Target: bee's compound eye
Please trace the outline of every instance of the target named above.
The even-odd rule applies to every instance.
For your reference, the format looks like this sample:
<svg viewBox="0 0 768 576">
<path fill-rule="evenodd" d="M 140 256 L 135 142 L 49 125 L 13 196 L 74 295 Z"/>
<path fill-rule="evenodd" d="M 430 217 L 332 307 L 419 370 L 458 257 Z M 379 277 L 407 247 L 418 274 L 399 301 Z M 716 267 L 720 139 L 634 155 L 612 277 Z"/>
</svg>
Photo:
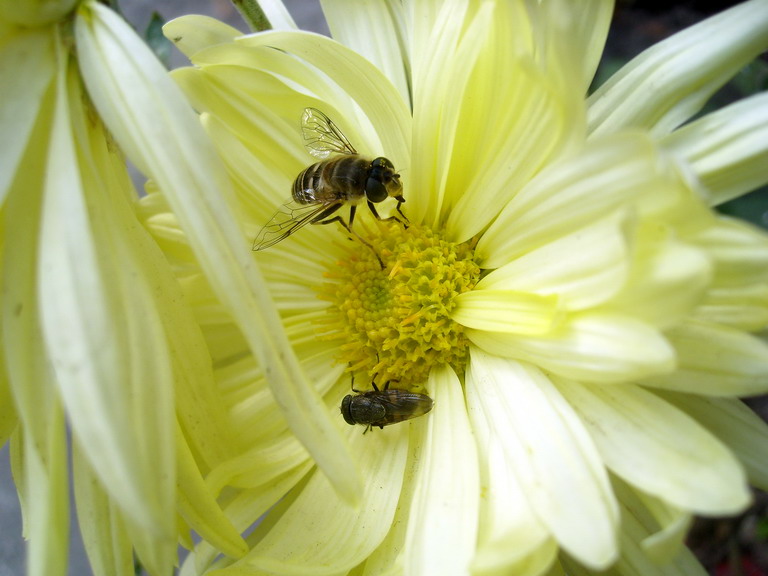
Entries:
<svg viewBox="0 0 768 576">
<path fill-rule="evenodd" d="M 368 178 L 366 182 L 365 193 L 368 200 L 375 203 L 381 202 L 388 197 L 388 192 L 386 187 L 381 180 L 372 176 Z"/>
</svg>

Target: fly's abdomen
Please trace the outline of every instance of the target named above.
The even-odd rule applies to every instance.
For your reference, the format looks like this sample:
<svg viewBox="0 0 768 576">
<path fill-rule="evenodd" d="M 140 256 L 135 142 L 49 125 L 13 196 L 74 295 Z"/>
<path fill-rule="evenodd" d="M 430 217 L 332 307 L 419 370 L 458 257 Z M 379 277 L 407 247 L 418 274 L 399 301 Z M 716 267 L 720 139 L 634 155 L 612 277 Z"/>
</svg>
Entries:
<svg viewBox="0 0 768 576">
<path fill-rule="evenodd" d="M 294 182 L 292 191 L 293 199 L 299 204 L 308 204 L 330 202 L 338 200 L 351 201 L 359 200 L 365 193 L 365 183 L 371 162 L 359 156 L 350 155 L 316 163 L 310 166 L 300 173 Z"/>
</svg>

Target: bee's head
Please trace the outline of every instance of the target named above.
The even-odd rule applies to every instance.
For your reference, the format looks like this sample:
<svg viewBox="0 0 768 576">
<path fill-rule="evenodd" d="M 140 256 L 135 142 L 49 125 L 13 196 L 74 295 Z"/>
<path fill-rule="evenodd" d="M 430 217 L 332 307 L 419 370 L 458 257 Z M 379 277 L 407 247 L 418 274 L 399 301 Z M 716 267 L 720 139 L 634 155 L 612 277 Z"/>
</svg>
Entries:
<svg viewBox="0 0 768 576">
<path fill-rule="evenodd" d="M 381 202 L 390 196 L 394 197 L 401 196 L 402 192 L 402 184 L 392 162 L 386 158 L 382 157 L 378 157 L 372 161 L 366 183 L 365 193 L 368 200 L 375 203 Z"/>
</svg>

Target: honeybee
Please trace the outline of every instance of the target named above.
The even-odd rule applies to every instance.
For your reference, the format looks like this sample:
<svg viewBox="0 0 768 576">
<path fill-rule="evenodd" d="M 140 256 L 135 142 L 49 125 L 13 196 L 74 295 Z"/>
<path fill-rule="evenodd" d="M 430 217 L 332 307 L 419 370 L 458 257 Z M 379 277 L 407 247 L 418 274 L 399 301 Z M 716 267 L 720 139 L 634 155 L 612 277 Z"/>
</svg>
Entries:
<svg viewBox="0 0 768 576">
<path fill-rule="evenodd" d="M 397 211 L 406 223 L 406 218 L 401 209 L 401 204 L 405 201 L 399 176 L 390 160 L 381 156 L 371 160 L 360 155 L 337 126 L 326 114 L 315 108 L 305 108 L 301 120 L 301 128 L 306 148 L 312 156 L 321 160 L 304 169 L 295 179 L 292 189 L 292 198 L 281 207 L 260 231 L 253 245 L 253 250 L 258 251 L 275 245 L 308 224 L 327 224 L 338 222 L 349 232 L 366 244 L 352 229 L 357 205 L 366 200 L 369 209 L 377 219 L 382 220 L 374 205 L 390 197 L 397 200 Z M 336 213 L 343 205 L 349 205 L 350 209 L 348 223 Z M 332 153 L 338 154 L 329 159 Z"/>
<path fill-rule="evenodd" d="M 351 425 L 359 424 L 366 425 L 364 434 L 374 426 L 378 426 L 381 430 L 385 426 L 411 419 L 428 413 L 433 408 L 433 401 L 428 395 L 400 389 L 390 389 L 388 381 L 381 391 L 373 381 L 372 385 L 375 390 L 364 392 L 353 389 L 356 395 L 346 395 L 343 399 L 341 405 L 341 412 L 346 422 Z"/>
</svg>

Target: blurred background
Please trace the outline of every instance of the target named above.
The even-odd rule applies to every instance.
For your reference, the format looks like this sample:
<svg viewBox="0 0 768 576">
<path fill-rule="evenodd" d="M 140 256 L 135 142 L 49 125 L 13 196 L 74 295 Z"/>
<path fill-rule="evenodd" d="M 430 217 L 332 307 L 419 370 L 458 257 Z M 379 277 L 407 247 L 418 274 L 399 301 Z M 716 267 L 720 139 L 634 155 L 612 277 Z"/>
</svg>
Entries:
<svg viewBox="0 0 768 576">
<path fill-rule="evenodd" d="M 656 0 L 618 1 L 605 53 L 592 88 L 597 87 L 628 61 L 647 47 L 697 22 L 738 2 L 710 0 L 675 2 Z M 739 517 L 716 520 L 699 519 L 691 532 L 689 543 L 711 574 L 718 576 L 768 576 L 768 499 L 764 493 L 755 493 L 755 505 Z M 208 14 L 247 33 L 247 28 L 229 0 L 121 0 L 119 4 L 123 14 L 136 30 L 152 41 L 159 38 L 158 29 L 161 24 L 183 14 Z M 0 576 L 20 576 L 24 574 L 26 563 L 20 511 L 11 475 L 7 445 L 0 450 Z M 768 55 L 763 54 L 761 58 L 746 67 L 726 86 L 713 97 L 704 113 L 768 88 Z M 721 211 L 741 218 L 768 229 L 768 189 L 764 188 L 722 206 Z M 283 0 L 300 28 L 329 35 L 318 0 Z M 71 538 L 69 568 L 69 576 L 88 576 L 92 574 L 80 538 L 75 516 L 71 520 Z M 186 58 L 168 43 L 155 48 L 170 68 L 187 65 Z M 750 405 L 764 418 L 768 420 L 768 401 L 764 398 L 749 400 Z"/>
</svg>

